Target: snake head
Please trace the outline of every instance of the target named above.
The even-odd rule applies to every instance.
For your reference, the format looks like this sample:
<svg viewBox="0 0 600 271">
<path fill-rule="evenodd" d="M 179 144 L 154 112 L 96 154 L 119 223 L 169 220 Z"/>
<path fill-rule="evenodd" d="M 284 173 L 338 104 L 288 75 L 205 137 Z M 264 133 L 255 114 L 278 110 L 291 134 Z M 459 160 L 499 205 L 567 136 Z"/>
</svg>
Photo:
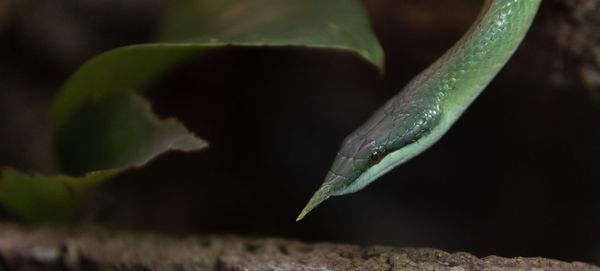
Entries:
<svg viewBox="0 0 600 271">
<path fill-rule="evenodd" d="M 342 195 L 354 192 L 359 190 L 368 184 L 361 176 L 367 172 L 369 168 L 380 162 L 386 154 L 386 150 L 379 144 L 377 140 L 368 139 L 365 135 L 361 136 L 353 133 L 344 140 L 342 147 L 338 153 L 331 168 L 327 174 L 324 182 L 311 198 L 297 219 L 297 221 L 301 219 L 308 213 L 318 205 L 332 196 Z"/>
<path fill-rule="evenodd" d="M 419 154 L 439 138 L 431 131 L 436 126 L 439 114 L 427 114 L 427 112 L 435 112 L 431 108 L 417 107 L 401 107 L 406 110 L 389 110 L 393 104 L 380 109 L 362 126 L 346 138 L 337 154 L 332 166 L 327 174 L 324 182 L 314 194 L 296 220 L 298 221 L 324 201 L 333 196 L 349 194 L 360 190 L 398 165 Z"/>
</svg>

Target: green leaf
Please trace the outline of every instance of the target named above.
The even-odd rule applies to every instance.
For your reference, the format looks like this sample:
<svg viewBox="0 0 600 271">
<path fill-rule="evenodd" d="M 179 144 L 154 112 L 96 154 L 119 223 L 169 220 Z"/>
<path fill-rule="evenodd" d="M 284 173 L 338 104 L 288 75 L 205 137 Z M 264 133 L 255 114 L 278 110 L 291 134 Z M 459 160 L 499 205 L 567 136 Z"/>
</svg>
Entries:
<svg viewBox="0 0 600 271">
<path fill-rule="evenodd" d="M 354 0 L 248 0 L 244 1 L 236 0 L 206 1 L 198 0 L 176 1 L 167 16 L 161 34 L 161 40 L 190 42 L 197 44 L 250 46 L 297 46 L 320 49 L 332 49 L 345 51 L 356 54 L 368 62 L 383 70 L 384 59 L 382 50 L 370 27 L 366 13 L 360 3 Z"/>
<path fill-rule="evenodd" d="M 53 220 L 69 217 L 77 201 L 106 180 L 131 167 L 141 167 L 156 156 L 170 150 L 195 151 L 203 149 L 208 144 L 186 130 L 183 125 L 171 119 L 161 121 L 152 113 L 148 104 L 138 93 L 142 92 L 152 83 L 181 63 L 202 54 L 208 54 L 223 47 L 300 47 L 309 50 L 333 50 L 354 55 L 383 70 L 383 54 L 380 46 L 371 30 L 366 13 L 358 0 L 181 0 L 172 2 L 172 9 L 167 13 L 158 43 L 127 46 L 106 52 L 93 58 L 81 66 L 66 82 L 56 97 L 50 113 L 55 125 L 58 155 L 61 165 L 67 174 L 82 176 L 78 178 L 65 176 L 49 177 L 23 175 L 11 170 L 5 170 L 0 178 L 0 204 L 20 215 L 31 220 Z"/>
<path fill-rule="evenodd" d="M 371 29 L 366 12 L 358 0 L 188 0 L 173 1 L 173 6 L 166 16 L 159 43 L 128 46 L 109 51 L 94 58 L 83 65 L 66 83 L 56 99 L 51 112 L 54 119 L 59 126 L 67 122 L 70 116 L 80 107 L 91 101 L 97 101 L 116 93 L 129 93 L 142 90 L 160 76 L 182 62 L 199 54 L 209 53 L 213 50 L 227 46 L 248 47 L 285 47 L 292 46 L 318 50 L 326 49 L 352 53 L 383 70 L 383 52 Z"/>
<path fill-rule="evenodd" d="M 160 120 L 151 112 L 149 103 L 139 95 L 114 96 L 82 108 L 60 132 L 65 134 L 60 139 L 65 141 L 58 145 L 66 155 L 65 165 L 77 174 L 86 174 L 81 177 L 74 177 L 62 175 L 51 177 L 36 175 L 31 176 L 19 173 L 12 169 L 6 169 L 0 172 L 0 205 L 27 222 L 61 222 L 70 221 L 84 209 L 91 193 L 96 191 L 108 180 L 130 167 L 140 167 L 156 156 L 170 150 L 189 151 L 200 150 L 207 147 L 207 143 L 197 138 L 181 124 L 173 119 Z M 69 159 L 69 157 L 81 157 L 92 151 L 96 155 L 85 159 Z M 105 170 L 95 171 L 100 168 Z"/>
<path fill-rule="evenodd" d="M 82 177 L 78 178 L 60 175 L 59 176 L 49 177 L 38 175 L 26 175 L 18 172 L 12 169 L 5 169 L 0 172 L 0 202 L 4 208 L 19 216 L 22 219 L 29 222 L 48 222 L 69 221 L 95 188 L 103 182 L 118 173 L 118 170 L 109 170 L 90 173 Z"/>
<path fill-rule="evenodd" d="M 204 149 L 208 144 L 191 133 L 180 123 L 173 119 L 160 120 L 151 111 L 149 103 L 142 97 L 134 94 L 109 96 L 105 99 L 82 108 L 60 130 L 57 136 L 59 152 L 63 155 L 62 165 L 65 171 L 74 174 L 83 174 L 90 171 L 143 166 L 153 158 L 169 150 L 188 151 L 194 151 Z"/>
</svg>

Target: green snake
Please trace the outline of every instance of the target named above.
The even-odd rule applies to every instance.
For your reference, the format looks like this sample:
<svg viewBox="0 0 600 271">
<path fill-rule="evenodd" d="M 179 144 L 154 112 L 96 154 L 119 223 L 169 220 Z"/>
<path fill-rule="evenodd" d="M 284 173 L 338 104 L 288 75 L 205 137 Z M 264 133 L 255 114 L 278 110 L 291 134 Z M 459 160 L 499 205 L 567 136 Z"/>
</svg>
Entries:
<svg viewBox="0 0 600 271">
<path fill-rule="evenodd" d="M 474 100 L 485 88 L 511 57 L 525 36 L 538 10 L 541 0 L 486 0 L 478 18 L 464 36 L 440 58 L 410 81 L 400 92 L 389 100 L 371 116 L 369 120 L 348 136 L 344 141 L 324 182 L 312 197 L 297 219 L 298 221 L 321 203 L 332 196 L 342 195 L 358 191 L 397 166 L 418 155 L 438 141 L 451 127 Z"/>
</svg>

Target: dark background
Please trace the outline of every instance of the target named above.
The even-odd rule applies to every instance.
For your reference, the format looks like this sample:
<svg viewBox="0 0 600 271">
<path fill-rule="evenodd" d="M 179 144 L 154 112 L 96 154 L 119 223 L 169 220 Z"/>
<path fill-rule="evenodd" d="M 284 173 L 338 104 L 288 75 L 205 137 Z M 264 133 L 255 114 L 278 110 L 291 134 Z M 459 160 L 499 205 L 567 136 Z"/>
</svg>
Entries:
<svg viewBox="0 0 600 271">
<path fill-rule="evenodd" d="M 555 60 L 570 59 L 553 43 L 552 12 L 562 13 L 560 1 L 547 1 L 522 48 L 449 133 L 427 152 L 394 170 L 361 192 L 329 200 L 299 224 L 293 220 L 321 182 L 343 137 L 361 124 L 377 108 L 456 41 L 477 15 L 480 1 L 415 1 L 367 0 L 375 31 L 386 52 L 386 74 L 382 76 L 372 67 L 349 55 L 333 52 L 292 49 L 225 49 L 193 60 L 161 79 L 148 94 L 159 116 L 175 116 L 212 145 L 209 150 L 197 153 L 170 153 L 152 162 L 148 167 L 119 176 L 101 197 L 97 212 L 87 214 L 85 220 L 126 228 L 145 229 L 178 234 L 230 233 L 257 236 L 279 236 L 311 241 L 326 241 L 403 246 L 433 247 L 451 251 L 467 251 L 476 255 L 535 256 L 600 263 L 600 124 L 600 107 L 597 89 L 561 75 Z M 0 164 L 31 172 L 54 173 L 59 170 L 53 160 L 51 126 L 46 113 L 53 95 L 70 73 L 85 60 L 102 51 L 127 44 L 151 41 L 166 1 L 67 0 L 41 1 L 4 0 L 0 5 Z M 578 65 L 567 61 L 560 67 Z"/>
</svg>

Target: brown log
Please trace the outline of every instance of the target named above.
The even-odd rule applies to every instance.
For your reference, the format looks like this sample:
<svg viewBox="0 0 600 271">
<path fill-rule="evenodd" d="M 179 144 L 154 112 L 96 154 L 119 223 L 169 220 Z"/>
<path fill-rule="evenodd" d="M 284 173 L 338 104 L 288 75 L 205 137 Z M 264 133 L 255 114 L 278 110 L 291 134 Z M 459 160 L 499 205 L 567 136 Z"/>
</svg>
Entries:
<svg viewBox="0 0 600 271">
<path fill-rule="evenodd" d="M 540 258 L 505 258 L 494 256 L 479 258 L 465 252 L 449 253 L 437 249 L 421 248 L 398 248 L 379 246 L 370 246 L 364 247 L 353 245 L 325 243 L 308 244 L 297 241 L 274 238 L 251 238 L 232 236 L 199 236 L 177 237 L 150 233 L 130 232 L 110 230 L 97 227 L 81 227 L 76 229 L 62 228 L 29 228 L 11 224 L 0 224 L 0 249 L 3 259 L 1 267 L 12 271 L 21 270 L 144 270 L 152 271 L 165 270 L 246 270 L 250 271 L 279 270 L 445 270 L 453 271 L 474 270 L 571 270 L 584 271 L 591 270 L 600 271 L 599 267 L 579 262 L 569 263 L 555 260 Z"/>
</svg>

